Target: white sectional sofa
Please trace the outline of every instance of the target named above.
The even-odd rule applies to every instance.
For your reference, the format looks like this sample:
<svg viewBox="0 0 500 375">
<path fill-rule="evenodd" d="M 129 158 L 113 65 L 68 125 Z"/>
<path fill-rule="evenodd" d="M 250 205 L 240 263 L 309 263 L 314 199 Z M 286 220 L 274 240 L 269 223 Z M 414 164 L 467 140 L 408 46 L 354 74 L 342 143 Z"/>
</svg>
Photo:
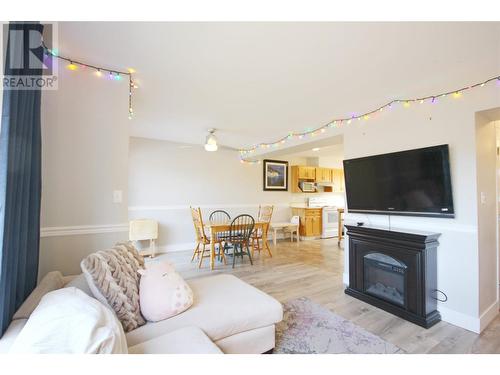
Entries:
<svg viewBox="0 0 500 375">
<path fill-rule="evenodd" d="M 192 307 L 177 316 L 155 323 L 150 322 L 126 334 L 129 353 L 137 354 L 146 353 L 150 354 L 213 353 L 242 353 L 255 354 L 267 352 L 275 347 L 275 324 L 282 320 L 283 312 L 281 304 L 272 297 L 231 275 L 220 274 L 187 281 L 194 294 L 194 303 Z M 60 272 L 48 273 L 14 316 L 13 320 L 0 341 L 0 353 L 7 353 L 32 313 L 45 293 L 64 287 L 72 278 L 64 278 Z"/>
</svg>

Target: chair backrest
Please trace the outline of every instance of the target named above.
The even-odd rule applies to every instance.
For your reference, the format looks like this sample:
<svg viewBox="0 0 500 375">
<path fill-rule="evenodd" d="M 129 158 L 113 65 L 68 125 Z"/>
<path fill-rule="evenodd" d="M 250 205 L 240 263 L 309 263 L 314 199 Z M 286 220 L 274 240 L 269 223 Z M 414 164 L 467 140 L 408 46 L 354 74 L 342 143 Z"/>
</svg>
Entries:
<svg viewBox="0 0 500 375">
<path fill-rule="evenodd" d="M 300 224 L 300 217 L 297 215 L 293 216 L 292 216 L 291 220 L 291 224 Z"/>
<path fill-rule="evenodd" d="M 201 208 L 196 208 L 190 207 L 191 211 L 192 218 L 197 238 L 198 241 L 203 241 L 207 239 L 206 235 L 205 234 L 203 220 L 201 210 Z"/>
<path fill-rule="evenodd" d="M 270 222 L 272 217 L 273 210 L 273 206 L 259 206 L 258 221 L 265 222 Z"/>
<path fill-rule="evenodd" d="M 223 210 L 217 210 L 215 211 L 214 211 L 210 214 L 209 219 L 210 224 L 222 224 L 229 223 L 231 219 L 230 215 L 225 211 Z"/>
<path fill-rule="evenodd" d="M 251 216 L 246 214 L 242 214 L 233 219 L 230 226 L 230 242 L 247 242 L 252 234 L 255 224 L 255 219 Z"/>
</svg>

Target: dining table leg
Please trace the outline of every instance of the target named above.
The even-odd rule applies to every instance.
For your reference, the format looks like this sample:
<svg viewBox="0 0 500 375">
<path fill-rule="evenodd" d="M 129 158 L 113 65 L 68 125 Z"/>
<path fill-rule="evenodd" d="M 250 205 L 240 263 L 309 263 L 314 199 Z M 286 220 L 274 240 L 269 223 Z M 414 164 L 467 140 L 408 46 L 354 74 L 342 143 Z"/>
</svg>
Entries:
<svg viewBox="0 0 500 375">
<path fill-rule="evenodd" d="M 216 231 L 212 228 L 211 227 L 211 232 L 210 251 L 210 269 L 212 270 L 214 269 L 215 257 L 215 240 L 217 235 Z"/>
<path fill-rule="evenodd" d="M 273 228 L 273 243 L 275 247 L 277 244 L 277 228 Z"/>
<path fill-rule="evenodd" d="M 262 237 L 263 241 L 263 245 L 266 249 L 267 250 L 270 257 L 272 257 L 272 253 L 268 243 L 268 232 L 269 226 L 270 225 L 266 224 L 262 226 L 262 231 L 263 235 Z"/>
</svg>

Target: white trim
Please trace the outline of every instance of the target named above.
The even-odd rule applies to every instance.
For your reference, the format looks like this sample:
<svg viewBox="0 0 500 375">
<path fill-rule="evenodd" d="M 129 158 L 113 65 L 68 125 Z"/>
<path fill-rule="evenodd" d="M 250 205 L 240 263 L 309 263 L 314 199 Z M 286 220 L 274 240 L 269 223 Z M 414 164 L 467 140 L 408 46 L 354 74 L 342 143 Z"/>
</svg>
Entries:
<svg viewBox="0 0 500 375">
<path fill-rule="evenodd" d="M 489 307 L 479 318 L 464 314 L 442 306 L 438 306 L 438 311 L 440 312 L 442 320 L 449 323 L 479 334 L 497 315 L 499 312 L 499 302 L 497 301 Z M 344 285 L 349 285 L 349 273 L 343 273 L 343 281 Z"/>
<path fill-rule="evenodd" d="M 476 317 L 470 316 L 445 307 L 439 306 L 438 309 L 441 315 L 442 320 L 449 323 L 479 334 L 480 332 L 480 319 Z"/>
<path fill-rule="evenodd" d="M 157 247 L 157 253 L 169 253 L 190 250 L 194 251 L 194 250 L 196 246 L 196 242 L 187 242 L 185 243 L 180 243 L 165 245 Z"/>
<path fill-rule="evenodd" d="M 53 237 L 60 236 L 81 235 L 110 233 L 129 232 L 129 226 L 127 222 L 122 224 L 91 225 L 71 226 L 53 227 L 49 227 L 41 228 L 40 237 Z"/>
<path fill-rule="evenodd" d="M 151 205 L 149 206 L 129 206 L 128 209 L 130 211 L 155 211 L 178 210 L 186 210 L 190 208 L 190 205 Z M 224 204 L 193 204 L 192 207 L 199 207 L 203 209 L 231 208 L 258 208 L 259 204 Z M 277 204 L 269 203 L 261 203 L 260 205 L 271 205 L 275 207 L 285 207 L 290 208 L 290 203 L 281 203 Z"/>
<path fill-rule="evenodd" d="M 444 231 L 469 233 L 474 234 L 478 232 L 478 228 L 476 225 L 460 224 L 452 222 L 438 222 L 433 220 L 444 220 L 446 219 L 427 218 L 423 217 L 418 219 L 431 219 L 434 221 L 428 220 L 427 222 L 423 221 L 407 222 L 398 221 L 398 216 L 391 216 L 392 223 L 392 227 L 402 230 L 407 229 L 410 231 L 413 229 L 423 231 L 439 232 L 437 231 L 446 232 Z M 357 222 L 362 221 L 369 225 L 390 228 L 386 223 L 376 219 L 370 218 L 370 220 L 352 216 L 356 214 L 350 214 L 351 216 L 344 215 L 344 225 L 357 225 Z"/>
<path fill-rule="evenodd" d="M 480 321 L 480 332 L 482 332 L 489 324 L 493 320 L 494 320 L 499 313 L 499 301 L 495 301 L 491 306 L 487 308 L 483 314 L 481 314 L 479 319 Z"/>
</svg>

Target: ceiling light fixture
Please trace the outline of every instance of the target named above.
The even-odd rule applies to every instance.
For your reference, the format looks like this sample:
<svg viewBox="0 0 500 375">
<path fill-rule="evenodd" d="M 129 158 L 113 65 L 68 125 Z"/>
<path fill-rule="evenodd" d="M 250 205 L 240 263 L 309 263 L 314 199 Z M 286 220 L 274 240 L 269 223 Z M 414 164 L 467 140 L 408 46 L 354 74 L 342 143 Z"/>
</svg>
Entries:
<svg viewBox="0 0 500 375">
<path fill-rule="evenodd" d="M 316 152 L 320 150 L 320 148 L 316 147 L 317 148 L 313 148 L 312 151 Z"/>
<path fill-rule="evenodd" d="M 205 150 L 211 152 L 217 151 L 218 149 L 217 143 L 217 139 L 214 134 L 216 129 L 210 129 L 208 130 L 209 134 L 206 138 L 206 142 L 204 146 Z"/>
</svg>

